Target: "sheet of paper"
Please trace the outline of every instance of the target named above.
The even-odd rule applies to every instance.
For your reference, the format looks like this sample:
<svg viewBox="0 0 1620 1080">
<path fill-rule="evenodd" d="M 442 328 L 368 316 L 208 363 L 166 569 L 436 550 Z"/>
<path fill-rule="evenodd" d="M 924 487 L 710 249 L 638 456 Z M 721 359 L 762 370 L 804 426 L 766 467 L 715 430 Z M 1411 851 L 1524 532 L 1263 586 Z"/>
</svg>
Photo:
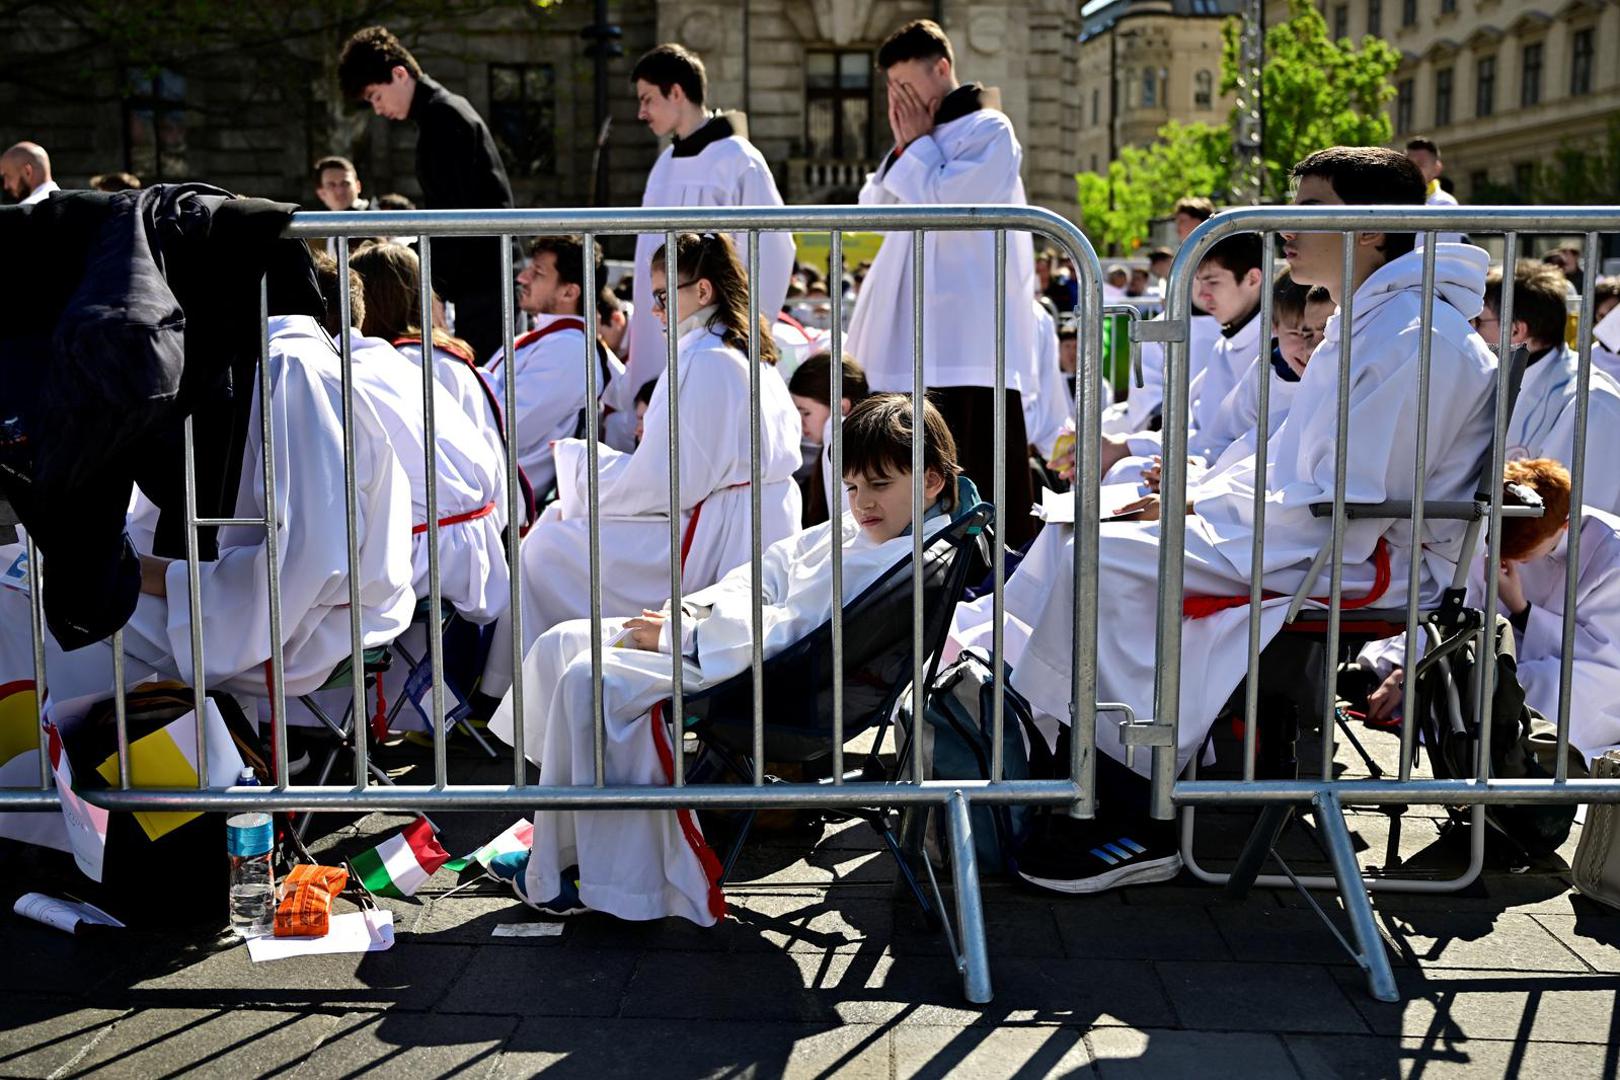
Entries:
<svg viewBox="0 0 1620 1080">
<path fill-rule="evenodd" d="M 1617 306 L 1599 321 L 1594 329 L 1594 334 L 1597 340 L 1611 352 L 1620 352 L 1620 306 Z"/>
<path fill-rule="evenodd" d="M 1062 494 L 1043 488 L 1039 506 L 1032 509 L 1032 514 L 1049 524 L 1074 524 L 1074 496 L 1072 492 Z M 1147 492 L 1142 485 L 1130 483 L 1101 485 L 1099 506 L 1101 519 L 1106 520 L 1112 516 L 1122 507 L 1142 498 Z"/>
<path fill-rule="evenodd" d="M 492 937 L 507 937 L 520 938 L 561 936 L 564 930 L 564 924 L 560 922 L 532 922 L 497 925 L 492 932 Z"/>
<path fill-rule="evenodd" d="M 394 943 L 393 915 L 389 910 L 351 912 L 333 916 L 330 920 L 328 933 L 321 937 L 276 937 L 268 935 L 248 939 L 249 956 L 255 963 L 300 956 L 385 951 Z"/>
<path fill-rule="evenodd" d="M 123 928 L 125 924 L 88 902 L 59 899 L 31 891 L 20 896 L 14 904 L 14 913 L 71 934 L 80 923 Z"/>
</svg>

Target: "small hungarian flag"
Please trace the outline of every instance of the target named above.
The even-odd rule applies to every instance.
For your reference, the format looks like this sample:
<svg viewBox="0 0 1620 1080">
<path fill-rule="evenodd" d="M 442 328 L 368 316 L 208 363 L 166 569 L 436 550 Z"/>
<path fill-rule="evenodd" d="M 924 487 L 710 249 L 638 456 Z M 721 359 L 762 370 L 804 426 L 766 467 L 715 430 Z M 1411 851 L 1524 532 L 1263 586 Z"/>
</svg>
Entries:
<svg viewBox="0 0 1620 1080">
<path fill-rule="evenodd" d="M 426 819 L 419 817 L 400 832 L 375 848 L 364 852 L 350 860 L 350 865 L 368 890 L 377 894 L 402 898 L 412 896 L 430 876 L 450 859 L 448 852 L 440 845 Z"/>
<path fill-rule="evenodd" d="M 475 862 L 486 870 L 495 857 L 511 852 L 531 849 L 533 841 L 533 819 L 520 819 L 498 836 L 469 855 L 449 861 L 446 865 L 458 873 Z"/>
</svg>

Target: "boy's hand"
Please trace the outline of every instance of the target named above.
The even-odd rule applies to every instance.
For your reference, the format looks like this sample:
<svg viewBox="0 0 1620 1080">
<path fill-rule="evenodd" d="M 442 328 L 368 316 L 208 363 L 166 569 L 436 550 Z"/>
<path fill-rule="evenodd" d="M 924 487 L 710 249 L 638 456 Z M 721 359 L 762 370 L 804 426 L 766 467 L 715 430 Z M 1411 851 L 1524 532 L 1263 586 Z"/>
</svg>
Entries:
<svg viewBox="0 0 1620 1080">
<path fill-rule="evenodd" d="M 1128 440 L 1123 436 L 1102 435 L 1100 446 L 1100 462 L 1102 475 L 1106 476 L 1110 470 L 1122 460 L 1130 455 Z"/>
<path fill-rule="evenodd" d="M 1111 513 L 1114 518 L 1129 518 L 1140 521 L 1159 521 L 1161 514 L 1160 497 L 1156 494 L 1151 494 L 1143 497 L 1116 509 Z"/>
<path fill-rule="evenodd" d="M 159 597 L 167 597 L 166 576 L 170 560 L 143 554 L 139 556 L 140 574 L 140 592 Z"/>
<path fill-rule="evenodd" d="M 668 617 L 668 613 L 643 609 L 642 615 L 638 618 L 629 619 L 625 625 L 630 634 L 629 641 L 632 647 L 647 651 L 658 651 L 662 628 Z"/>
<path fill-rule="evenodd" d="M 1162 465 L 1162 459 L 1156 455 L 1152 458 L 1152 463 L 1144 467 L 1142 471 L 1142 481 L 1151 493 L 1157 494 L 1161 491 Z"/>
<path fill-rule="evenodd" d="M 1503 559 L 1500 565 L 1498 576 L 1498 594 L 1503 606 L 1512 617 L 1520 615 L 1528 607 L 1517 563 Z"/>
<path fill-rule="evenodd" d="M 932 131 L 934 126 L 933 111 L 910 86 L 899 85 L 890 88 L 890 105 L 891 123 L 898 144 L 903 147 Z"/>
<path fill-rule="evenodd" d="M 1368 697 L 1367 717 L 1368 721 L 1382 721 L 1392 719 L 1403 702 L 1404 669 L 1396 668 Z"/>
</svg>

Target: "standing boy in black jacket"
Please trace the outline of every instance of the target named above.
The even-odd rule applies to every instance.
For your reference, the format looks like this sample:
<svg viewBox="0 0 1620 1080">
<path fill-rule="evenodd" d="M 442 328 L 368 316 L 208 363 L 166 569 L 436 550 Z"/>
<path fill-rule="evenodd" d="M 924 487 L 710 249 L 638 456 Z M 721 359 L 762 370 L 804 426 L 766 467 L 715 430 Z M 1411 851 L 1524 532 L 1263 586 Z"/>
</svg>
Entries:
<svg viewBox="0 0 1620 1080">
<path fill-rule="evenodd" d="M 465 98 L 450 92 L 424 73 L 414 57 L 385 26 L 373 26 L 358 31 L 346 42 L 339 60 L 339 80 L 345 97 L 368 103 L 378 115 L 393 121 L 412 121 L 417 125 L 416 172 L 427 209 L 512 208 L 513 199 L 506 172 L 488 127 Z M 477 356 L 489 357 L 509 336 L 501 325 L 500 239 L 480 237 L 435 240 L 432 245 L 432 276 L 436 291 L 455 307 L 455 332 L 475 347 Z"/>
</svg>

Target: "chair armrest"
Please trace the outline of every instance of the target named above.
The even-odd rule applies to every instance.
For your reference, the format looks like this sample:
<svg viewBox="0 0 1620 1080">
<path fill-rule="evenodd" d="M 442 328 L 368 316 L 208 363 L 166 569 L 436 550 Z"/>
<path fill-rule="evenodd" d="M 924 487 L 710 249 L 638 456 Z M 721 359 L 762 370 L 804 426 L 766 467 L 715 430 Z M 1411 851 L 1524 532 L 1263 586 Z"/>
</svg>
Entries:
<svg viewBox="0 0 1620 1080">
<path fill-rule="evenodd" d="M 1434 500 L 1424 502 L 1424 516 L 1426 520 L 1451 520 L 1468 521 L 1481 520 L 1489 514 L 1489 503 L 1483 500 Z M 1410 520 L 1413 515 L 1413 500 L 1406 499 L 1368 503 L 1346 504 L 1345 511 L 1347 520 L 1390 518 Z M 1502 507 L 1502 517 L 1540 518 L 1543 514 L 1542 508 L 1525 506 Z M 1322 502 L 1310 504 L 1312 516 L 1318 518 L 1332 517 L 1334 503 Z"/>
</svg>

